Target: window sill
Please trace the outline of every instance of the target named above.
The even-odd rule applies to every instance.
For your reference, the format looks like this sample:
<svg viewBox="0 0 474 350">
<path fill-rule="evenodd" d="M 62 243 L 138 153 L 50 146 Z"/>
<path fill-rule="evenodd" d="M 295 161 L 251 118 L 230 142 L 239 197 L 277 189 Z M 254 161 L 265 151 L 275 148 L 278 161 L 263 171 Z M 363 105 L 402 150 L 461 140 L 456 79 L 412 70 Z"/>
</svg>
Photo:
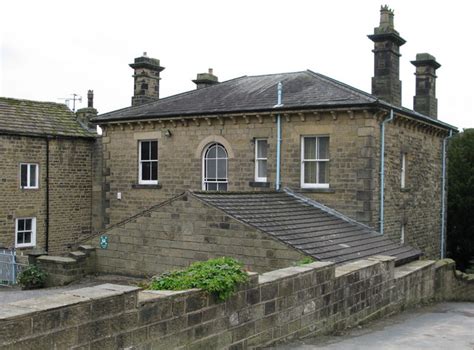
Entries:
<svg viewBox="0 0 474 350">
<path fill-rule="evenodd" d="M 333 193 L 337 192 L 333 189 L 329 188 L 301 188 L 296 192 L 303 193 Z"/>
<path fill-rule="evenodd" d="M 132 189 L 161 189 L 162 187 L 162 185 L 160 184 L 132 184 Z"/>
<path fill-rule="evenodd" d="M 402 188 L 401 187 L 400 192 L 411 192 L 411 188 Z"/>
<path fill-rule="evenodd" d="M 250 187 L 263 188 L 269 188 L 270 186 L 270 182 L 262 182 L 250 181 L 249 184 Z"/>
</svg>

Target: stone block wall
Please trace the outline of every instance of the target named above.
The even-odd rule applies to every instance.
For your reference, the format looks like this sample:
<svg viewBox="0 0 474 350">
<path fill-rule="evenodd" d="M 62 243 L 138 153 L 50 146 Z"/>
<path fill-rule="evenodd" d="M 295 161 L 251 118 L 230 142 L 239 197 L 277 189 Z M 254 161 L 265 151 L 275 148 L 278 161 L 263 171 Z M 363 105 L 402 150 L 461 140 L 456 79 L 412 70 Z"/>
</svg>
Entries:
<svg viewBox="0 0 474 350">
<path fill-rule="evenodd" d="M 46 141 L 41 138 L 37 138 L 9 135 L 0 135 L 0 242 L 0 246 L 11 248 L 15 248 L 15 220 L 19 217 L 36 217 L 36 243 L 38 247 L 45 247 L 45 184 L 46 174 L 45 170 L 46 158 Z M 39 189 L 20 189 L 20 172 L 19 163 L 35 163 L 39 164 Z M 18 255 L 21 255 L 24 250 L 20 249 Z"/>
<path fill-rule="evenodd" d="M 418 261 L 395 269 L 392 257 L 375 257 L 338 267 L 331 263 L 314 263 L 304 266 L 286 268 L 265 273 L 259 276 L 251 274 L 249 282 L 239 287 L 234 295 L 226 301 L 221 301 L 199 290 L 177 291 L 141 291 L 137 288 L 109 284 L 69 291 L 57 295 L 25 300 L 3 305 L 0 311 L 0 349 L 33 347 L 37 349 L 66 348 L 111 349 L 132 347 L 138 349 L 255 349 L 302 336 L 325 334 L 397 312 L 405 308 L 436 299 L 450 298 L 449 289 L 436 282 L 441 278 L 445 281 L 455 277 L 451 269 L 441 268 L 432 261 Z M 474 282 L 457 281 L 464 284 L 465 290 L 474 290 Z"/>
<path fill-rule="evenodd" d="M 92 165 L 93 140 L 67 139 L 50 141 L 50 231 L 49 254 L 58 254 L 67 251 L 72 244 L 81 238 L 91 233 L 92 193 L 93 172 Z"/>
<path fill-rule="evenodd" d="M 260 116 L 250 115 L 218 119 L 214 118 L 180 121 L 167 121 L 113 125 L 104 125 L 103 144 L 107 215 L 110 225 L 119 222 L 153 205 L 187 190 L 202 190 L 202 152 L 210 142 L 220 142 L 225 146 L 229 154 L 228 171 L 230 191 L 261 191 L 275 188 L 276 130 L 275 116 L 266 115 Z M 292 113 L 282 115 L 282 126 L 281 173 L 282 185 L 298 191 L 366 224 L 375 224 L 373 216 L 374 185 L 373 178 L 378 173 L 374 161 L 376 128 L 378 124 L 372 112 L 359 110 L 352 111 L 340 110 L 339 111 Z M 300 188 L 301 148 L 301 136 L 319 136 L 330 137 L 330 190 L 308 190 Z M 158 178 L 159 186 L 138 186 L 138 141 L 157 138 L 159 163 Z M 266 138 L 268 142 L 268 188 L 252 187 L 250 183 L 254 181 L 254 142 L 254 138 Z M 164 135 L 165 130 L 170 130 L 171 138 Z"/>
<path fill-rule="evenodd" d="M 58 254 L 67 251 L 69 246 L 83 236 L 91 233 L 92 172 L 92 155 L 94 139 L 66 138 L 51 138 L 49 142 L 49 253 Z M 0 206 L 0 246 L 9 247 L 15 247 L 15 219 L 19 217 L 36 217 L 36 248 L 45 249 L 46 213 L 46 139 L 39 137 L 0 135 L 0 191 L 1 195 Z M 39 163 L 39 189 L 20 189 L 19 163 Z M 27 253 L 31 248 L 19 248 L 19 255 Z"/>
<path fill-rule="evenodd" d="M 58 256 L 44 255 L 36 258 L 35 263 L 37 266 L 47 273 L 47 277 L 45 287 L 50 287 L 66 285 L 81 279 L 85 276 L 96 272 L 96 257 L 95 250 L 93 247 L 85 245 L 81 245 L 77 251 L 70 252 L 68 256 Z"/>
<path fill-rule="evenodd" d="M 201 202 L 191 196 L 184 195 L 179 198 L 165 203 L 103 233 L 108 237 L 108 248 L 102 249 L 99 245 L 99 236 L 86 241 L 97 249 L 97 271 L 118 274 L 126 274 L 139 276 L 156 274 L 178 268 L 186 267 L 193 262 L 206 260 L 214 257 L 229 256 L 238 259 L 253 271 L 262 272 L 289 266 L 302 259 L 305 255 L 293 249 L 289 249 L 286 245 L 252 227 L 242 224 L 216 209 Z"/>
<path fill-rule="evenodd" d="M 405 223 L 404 242 L 423 251 L 425 257 L 435 259 L 440 257 L 441 203 L 442 151 L 442 137 L 412 125 L 410 126 L 396 119 L 386 125 L 385 190 L 385 233 L 396 242 L 401 240 L 401 226 Z M 401 188 L 401 153 L 406 153 L 406 172 L 405 189 Z M 378 218 L 378 200 L 376 204 Z M 380 186 L 377 179 L 377 188 Z"/>
</svg>

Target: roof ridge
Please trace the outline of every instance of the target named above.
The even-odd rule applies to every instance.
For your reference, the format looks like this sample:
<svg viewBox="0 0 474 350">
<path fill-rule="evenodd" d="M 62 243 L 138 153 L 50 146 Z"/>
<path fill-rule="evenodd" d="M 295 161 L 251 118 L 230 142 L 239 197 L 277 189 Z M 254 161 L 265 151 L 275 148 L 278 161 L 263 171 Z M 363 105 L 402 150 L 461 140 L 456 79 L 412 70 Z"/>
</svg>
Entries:
<svg viewBox="0 0 474 350">
<path fill-rule="evenodd" d="M 350 93 L 360 96 L 373 99 L 375 101 L 371 101 L 373 102 L 380 101 L 378 100 L 380 99 L 375 96 L 360 89 L 354 87 L 350 85 L 333 78 L 327 76 L 323 74 L 315 72 L 309 69 L 308 68 L 307 72 L 316 77 L 325 80 L 330 83 L 339 87 L 342 88 Z"/>
<path fill-rule="evenodd" d="M 50 104 L 68 108 L 68 110 L 72 113 L 73 113 L 67 106 L 66 104 L 62 103 L 55 102 L 49 101 L 41 101 L 26 99 L 15 98 L 9 97 L 4 97 L 0 96 L 0 100 L 11 100 L 21 102 L 25 102 L 37 104 Z"/>
</svg>

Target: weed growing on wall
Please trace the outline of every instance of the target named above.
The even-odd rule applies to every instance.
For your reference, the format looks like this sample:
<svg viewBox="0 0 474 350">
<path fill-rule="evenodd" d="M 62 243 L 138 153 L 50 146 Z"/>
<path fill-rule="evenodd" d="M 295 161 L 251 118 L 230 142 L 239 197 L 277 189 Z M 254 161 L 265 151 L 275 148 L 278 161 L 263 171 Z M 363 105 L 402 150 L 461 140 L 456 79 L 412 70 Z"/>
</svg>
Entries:
<svg viewBox="0 0 474 350">
<path fill-rule="evenodd" d="M 153 278 L 148 289 L 155 290 L 182 290 L 194 288 L 199 288 L 217 296 L 219 299 L 224 300 L 231 296 L 237 284 L 248 281 L 248 275 L 243 269 L 243 264 L 232 258 L 226 257 L 222 257 L 202 262 L 197 262 L 190 265 L 188 269 L 169 272 Z"/>
</svg>

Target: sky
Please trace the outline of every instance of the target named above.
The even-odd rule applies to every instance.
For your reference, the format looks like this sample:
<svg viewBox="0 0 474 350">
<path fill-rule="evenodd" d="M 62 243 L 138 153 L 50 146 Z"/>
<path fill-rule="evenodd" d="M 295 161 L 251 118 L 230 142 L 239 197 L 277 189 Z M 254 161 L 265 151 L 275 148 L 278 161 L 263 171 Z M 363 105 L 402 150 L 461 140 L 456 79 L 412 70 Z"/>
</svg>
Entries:
<svg viewBox="0 0 474 350">
<path fill-rule="evenodd" d="M 472 43 L 474 0 L 394 0 L 387 2 L 368 0 L 292 0 L 245 0 L 233 1 L 219 0 L 90 1 L 17 0 L 3 2 L 0 6 L 0 96 L 62 103 L 74 93 L 84 97 L 77 107 L 87 107 L 87 90 L 94 89 L 94 107 L 102 113 L 129 106 L 133 92 L 133 70 L 127 65 L 145 52 L 151 57 L 160 59 L 165 69 L 161 74 L 160 98 L 195 89 L 192 79 L 212 67 L 220 82 L 242 76 L 311 70 L 331 77 L 370 93 L 373 73 L 373 43 L 367 37 L 379 23 L 380 6 L 387 3 L 395 12 L 395 28 L 407 42 L 401 49 L 400 74 L 402 82 L 402 105 L 412 109 L 415 90 L 415 68 L 410 62 L 419 53 L 427 52 L 433 55 L 442 66 L 437 72 L 438 119 L 460 128 L 474 128 L 474 47 Z"/>
</svg>

